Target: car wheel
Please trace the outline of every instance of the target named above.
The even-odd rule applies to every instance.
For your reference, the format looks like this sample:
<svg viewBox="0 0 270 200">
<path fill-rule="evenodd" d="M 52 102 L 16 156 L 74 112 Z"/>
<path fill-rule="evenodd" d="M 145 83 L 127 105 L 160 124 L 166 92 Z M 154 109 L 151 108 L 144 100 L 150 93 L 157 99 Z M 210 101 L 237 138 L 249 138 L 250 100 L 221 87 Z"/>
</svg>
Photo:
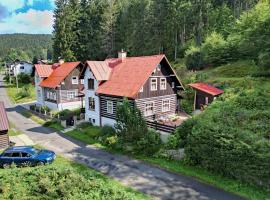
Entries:
<svg viewBox="0 0 270 200">
<path fill-rule="evenodd" d="M 26 167 L 30 167 L 31 166 L 31 162 L 27 161 L 21 164 L 23 165 L 21 166 Z"/>
<path fill-rule="evenodd" d="M 4 169 L 9 168 L 10 168 L 11 165 L 6 163 L 2 165 Z"/>
<path fill-rule="evenodd" d="M 44 166 L 46 164 L 42 161 L 38 161 L 40 162 L 37 162 L 37 166 Z"/>
</svg>

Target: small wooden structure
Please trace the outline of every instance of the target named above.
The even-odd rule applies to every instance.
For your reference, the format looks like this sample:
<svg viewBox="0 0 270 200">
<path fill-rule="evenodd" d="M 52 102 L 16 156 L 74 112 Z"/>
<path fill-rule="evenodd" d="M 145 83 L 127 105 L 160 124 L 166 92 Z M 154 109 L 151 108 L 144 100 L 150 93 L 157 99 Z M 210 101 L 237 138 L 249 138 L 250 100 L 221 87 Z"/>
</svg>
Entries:
<svg viewBox="0 0 270 200">
<path fill-rule="evenodd" d="M 194 106 L 194 110 L 198 109 L 203 110 L 205 106 L 213 102 L 216 97 L 224 93 L 224 91 L 222 90 L 212 86 L 205 83 L 193 83 L 188 85 L 194 89 L 195 89 Z"/>
<path fill-rule="evenodd" d="M 4 103 L 2 102 L 0 102 L 0 149 L 7 148 L 9 145 L 9 138 L 8 133 L 9 125 L 7 115 L 5 110 Z"/>
</svg>

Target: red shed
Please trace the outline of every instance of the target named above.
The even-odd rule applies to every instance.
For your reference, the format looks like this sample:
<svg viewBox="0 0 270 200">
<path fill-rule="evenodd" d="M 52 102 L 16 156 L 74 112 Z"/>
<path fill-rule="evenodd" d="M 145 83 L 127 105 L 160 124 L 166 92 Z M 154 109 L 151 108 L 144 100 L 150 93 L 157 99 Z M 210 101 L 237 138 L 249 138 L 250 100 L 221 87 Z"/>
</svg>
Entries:
<svg viewBox="0 0 270 200">
<path fill-rule="evenodd" d="M 202 110 L 204 106 L 209 104 L 212 103 L 215 98 L 216 97 L 224 93 L 224 91 L 215 87 L 212 86 L 205 83 L 193 83 L 188 85 L 194 89 L 195 89 L 194 107 L 194 111 L 196 109 L 200 109 Z"/>
<path fill-rule="evenodd" d="M 2 102 L 0 102 L 0 149 L 5 148 L 9 146 L 9 138 L 8 133 L 9 125 L 7 115 L 5 110 L 4 103 Z"/>
</svg>

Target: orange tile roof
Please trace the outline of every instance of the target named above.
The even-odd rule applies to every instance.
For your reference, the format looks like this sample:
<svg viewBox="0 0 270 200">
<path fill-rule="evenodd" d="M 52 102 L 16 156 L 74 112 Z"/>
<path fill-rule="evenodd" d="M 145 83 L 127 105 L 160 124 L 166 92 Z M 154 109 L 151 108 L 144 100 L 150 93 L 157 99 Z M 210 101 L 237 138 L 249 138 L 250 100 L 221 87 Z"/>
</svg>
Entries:
<svg viewBox="0 0 270 200">
<path fill-rule="evenodd" d="M 121 61 L 121 59 L 109 59 L 105 60 L 112 69 L 109 80 L 101 84 L 98 89 L 96 93 L 116 96 L 122 96 L 130 98 L 136 98 L 136 95 L 152 73 L 157 66 L 162 60 L 164 58 L 166 58 L 165 55 L 153 55 L 155 56 L 133 57 L 128 57 Z"/>
<path fill-rule="evenodd" d="M 72 71 L 81 63 L 79 62 L 67 62 L 60 65 L 60 66 L 53 70 L 53 71 L 47 79 L 43 80 L 40 84 L 41 87 L 56 88 Z"/>
<path fill-rule="evenodd" d="M 107 62 L 105 61 L 88 61 L 86 62 L 87 64 L 90 68 L 95 77 L 98 81 L 101 81 L 108 80 L 111 72 L 111 68 L 109 67 Z"/>
<path fill-rule="evenodd" d="M 49 77 L 49 76 L 52 72 L 53 71 L 52 66 L 53 65 L 40 64 L 36 64 L 35 66 L 34 64 L 37 74 L 40 76 L 38 77 L 45 78 Z"/>
<path fill-rule="evenodd" d="M 189 84 L 189 86 L 195 89 L 205 92 L 214 96 L 219 95 L 223 93 L 224 93 L 224 91 L 215 87 L 212 86 L 205 83 L 191 83 L 193 84 Z"/>
</svg>

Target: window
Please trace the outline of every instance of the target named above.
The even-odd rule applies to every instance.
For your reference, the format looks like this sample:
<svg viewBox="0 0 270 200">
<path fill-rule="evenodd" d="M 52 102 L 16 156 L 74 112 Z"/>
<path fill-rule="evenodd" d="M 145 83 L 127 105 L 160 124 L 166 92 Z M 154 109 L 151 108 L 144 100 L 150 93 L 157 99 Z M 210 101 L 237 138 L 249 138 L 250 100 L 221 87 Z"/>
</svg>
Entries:
<svg viewBox="0 0 270 200">
<path fill-rule="evenodd" d="M 93 97 L 89 97 L 89 110 L 95 111 L 95 99 Z"/>
<path fill-rule="evenodd" d="M 107 101 L 107 113 L 112 114 L 113 114 L 113 102 L 111 101 Z"/>
<path fill-rule="evenodd" d="M 162 112 L 166 112 L 170 111 L 170 100 L 163 100 L 162 103 Z"/>
<path fill-rule="evenodd" d="M 90 90 L 94 90 L 94 79 L 88 79 L 88 89 Z"/>
<path fill-rule="evenodd" d="M 175 88 L 175 82 L 172 82 L 172 88 Z"/>
<path fill-rule="evenodd" d="M 154 114 L 154 103 L 152 102 L 148 102 L 150 103 L 146 103 L 145 106 L 145 116 L 149 116 Z"/>
<path fill-rule="evenodd" d="M 23 70 L 24 70 L 24 66 L 20 66 L 20 69 Z"/>
<path fill-rule="evenodd" d="M 83 84 L 84 84 L 84 79 L 80 79 L 80 83 Z"/>
<path fill-rule="evenodd" d="M 63 85 L 65 85 L 65 82 L 63 81 L 60 83 Z"/>
<path fill-rule="evenodd" d="M 48 100 L 49 98 L 50 100 L 50 93 L 51 92 L 47 91 L 47 96 L 46 94 Z"/>
<path fill-rule="evenodd" d="M 41 97 L 41 92 L 42 91 L 38 90 L 37 89 L 38 97 Z"/>
<path fill-rule="evenodd" d="M 209 100 L 208 97 L 205 97 L 205 104 L 208 105 L 209 104 Z"/>
<path fill-rule="evenodd" d="M 31 154 L 30 154 L 23 152 L 22 151 L 21 156 L 26 158 L 31 157 Z"/>
<path fill-rule="evenodd" d="M 152 78 L 151 81 L 151 91 L 156 91 L 157 89 L 157 78 Z"/>
<path fill-rule="evenodd" d="M 12 155 L 12 153 L 4 153 L 3 157 L 11 157 Z"/>
<path fill-rule="evenodd" d="M 67 99 L 70 100 L 75 98 L 76 96 L 76 91 L 67 91 Z"/>
<path fill-rule="evenodd" d="M 78 84 L 78 77 L 77 76 L 73 76 L 72 79 L 72 84 Z"/>
<path fill-rule="evenodd" d="M 55 100 L 56 100 L 56 92 L 52 92 L 52 99 Z"/>
<path fill-rule="evenodd" d="M 139 92 L 142 93 L 143 91 L 143 85 Z"/>
<path fill-rule="evenodd" d="M 21 156 L 20 152 L 13 152 L 12 155 L 12 157 L 21 157 Z"/>
<path fill-rule="evenodd" d="M 160 89 L 162 90 L 166 90 L 166 78 L 161 78 L 160 81 Z"/>
</svg>

